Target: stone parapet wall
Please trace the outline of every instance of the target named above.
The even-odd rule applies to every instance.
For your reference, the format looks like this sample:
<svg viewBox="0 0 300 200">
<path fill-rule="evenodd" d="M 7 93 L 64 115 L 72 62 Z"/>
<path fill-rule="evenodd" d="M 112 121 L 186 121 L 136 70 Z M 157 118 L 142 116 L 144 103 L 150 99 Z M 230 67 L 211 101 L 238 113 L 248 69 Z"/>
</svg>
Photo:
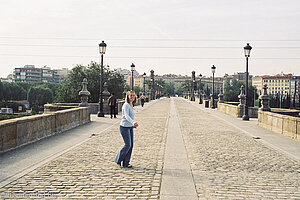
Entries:
<svg viewBox="0 0 300 200">
<path fill-rule="evenodd" d="M 243 117 L 241 115 L 241 111 L 239 107 L 234 105 L 223 103 L 218 102 L 217 110 L 229 115 L 230 115 L 237 118 L 239 117 Z"/>
<path fill-rule="evenodd" d="M 0 152 L 3 152 L 41 139 L 76 127 L 84 124 L 90 122 L 90 116 L 91 108 L 79 107 L 77 108 L 72 108 L 64 110 L 53 112 L 48 112 L 44 114 L 25 117 L 7 120 L 0 121 Z"/>
<path fill-rule="evenodd" d="M 244 112 L 244 107 L 236 105 L 232 105 L 235 103 L 222 103 L 218 102 L 218 106 L 217 107 L 218 111 L 220 111 L 226 114 L 230 115 L 234 117 L 241 118 L 243 116 Z M 248 114 L 250 118 L 257 118 L 258 116 L 258 108 L 256 107 L 249 107 L 248 110 Z"/>
<path fill-rule="evenodd" d="M 283 115 L 281 114 L 264 111 L 259 111 L 258 114 L 258 125 L 269 130 L 288 136 L 292 138 L 300 140 L 300 118 L 291 116 Z"/>
<path fill-rule="evenodd" d="M 79 103 L 56 103 L 54 104 L 47 104 L 47 107 L 45 107 L 45 112 L 49 110 L 53 111 L 58 110 L 57 108 L 65 107 L 65 109 L 67 109 L 77 107 L 79 106 Z M 99 111 L 99 103 L 88 103 L 89 106 L 88 106 L 91 110 L 91 114 L 97 114 Z M 117 102 L 117 111 L 118 113 L 122 111 L 122 107 L 125 101 L 124 100 L 118 99 Z M 103 110 L 105 114 L 109 114 L 110 112 L 110 108 L 109 110 L 108 105 L 104 103 L 103 106 Z"/>
</svg>

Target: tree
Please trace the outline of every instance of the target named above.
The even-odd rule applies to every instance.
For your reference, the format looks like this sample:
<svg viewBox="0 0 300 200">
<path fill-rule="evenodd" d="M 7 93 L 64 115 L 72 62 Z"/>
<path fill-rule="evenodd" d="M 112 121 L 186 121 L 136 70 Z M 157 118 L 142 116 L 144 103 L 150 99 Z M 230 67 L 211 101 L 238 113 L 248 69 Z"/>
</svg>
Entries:
<svg viewBox="0 0 300 200">
<path fill-rule="evenodd" d="M 224 101 L 234 102 L 238 102 L 239 100 L 238 96 L 240 93 L 240 88 L 242 84 L 242 83 L 237 81 L 236 79 L 232 79 L 230 83 L 230 80 L 228 79 L 226 79 L 224 85 Z"/>
<path fill-rule="evenodd" d="M 175 96 L 175 88 L 174 83 L 170 82 L 169 84 L 166 84 L 166 93 L 172 96 Z"/>
<path fill-rule="evenodd" d="M 243 84 L 244 87 L 244 91 L 245 89 L 245 84 L 236 80 L 237 79 L 233 79 L 232 78 L 231 83 L 229 79 L 226 79 L 224 85 L 224 101 L 236 102 L 240 101 L 238 97 L 241 92 L 240 89 Z M 250 107 L 254 106 L 254 97 L 255 87 L 254 87 L 251 85 L 249 85 L 248 90 L 248 102 Z M 258 96 L 257 92 L 256 94 L 255 93 L 256 97 Z"/>
<path fill-rule="evenodd" d="M 82 82 L 84 78 L 87 78 L 88 83 L 87 88 L 90 91 L 91 95 L 88 100 L 91 102 L 99 102 L 100 88 L 100 72 L 101 66 L 95 62 L 91 62 L 88 66 L 78 65 L 73 68 L 70 73 L 67 79 L 61 83 L 57 90 L 57 94 L 55 98 L 55 102 L 80 102 L 79 92 L 81 91 L 82 87 Z M 114 92 L 117 98 L 121 98 L 124 90 L 125 84 L 124 76 L 116 71 L 110 70 L 109 66 L 105 66 L 103 70 L 103 84 L 106 83 L 108 88 L 108 92 Z"/>
<path fill-rule="evenodd" d="M 136 95 L 139 97 L 140 92 L 142 91 L 140 87 L 138 86 L 134 86 L 134 90 Z"/>
<path fill-rule="evenodd" d="M 3 100 L 7 101 L 10 100 L 22 100 L 26 99 L 26 90 L 18 85 L 19 84 L 13 83 L 3 82 Z"/>
<path fill-rule="evenodd" d="M 3 85 L 0 79 L 0 103 L 3 99 Z"/>
<path fill-rule="evenodd" d="M 123 75 L 115 70 L 113 71 L 109 70 L 107 71 L 108 75 L 108 90 L 110 93 L 114 92 L 115 96 L 118 98 L 122 98 L 122 93 L 123 95 L 124 88 L 126 84 L 124 79 L 124 75 Z M 142 90 L 139 87 L 139 91 L 137 91 L 135 90 L 137 94 Z"/>
<path fill-rule="evenodd" d="M 189 90 L 190 80 L 186 80 L 180 84 L 177 91 L 178 95 L 182 95 L 183 93 L 187 93 Z"/>
<path fill-rule="evenodd" d="M 29 89 L 28 100 L 30 104 L 31 107 L 36 105 L 37 106 L 42 106 L 47 103 L 51 103 L 53 99 L 53 94 L 51 90 L 52 89 L 41 87 L 43 86 L 38 86 L 36 87 L 32 87 Z"/>
</svg>

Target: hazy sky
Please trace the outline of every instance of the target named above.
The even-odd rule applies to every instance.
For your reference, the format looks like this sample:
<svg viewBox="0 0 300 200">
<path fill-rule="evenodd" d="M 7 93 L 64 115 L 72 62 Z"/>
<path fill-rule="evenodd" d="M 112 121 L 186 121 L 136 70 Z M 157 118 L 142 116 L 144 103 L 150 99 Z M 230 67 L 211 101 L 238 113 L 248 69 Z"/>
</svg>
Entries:
<svg viewBox="0 0 300 200">
<path fill-rule="evenodd" d="M 243 48 L 248 41 L 253 48 L 249 62 L 249 72 L 254 75 L 283 73 L 293 73 L 300 76 L 300 0 L 253 0 L 249 1 L 231 0 L 83 0 L 0 0 L 0 77 L 4 77 L 13 72 L 14 67 L 22 67 L 28 64 L 32 64 L 38 67 L 48 66 L 54 69 L 66 67 L 71 69 L 77 64 L 87 65 L 92 61 L 100 62 L 100 56 L 97 45 L 103 40 L 107 43 L 107 50 L 104 59 L 104 64 L 108 64 L 112 69 L 120 67 L 130 69 L 130 64 L 134 63 L 139 73 L 147 72 L 147 75 L 152 68 L 157 74 L 175 73 L 174 74 L 190 75 L 192 70 L 207 76 L 211 75 L 210 66 L 216 65 L 216 76 L 222 76 L 226 73 L 240 72 L 245 71 L 245 60 Z"/>
</svg>

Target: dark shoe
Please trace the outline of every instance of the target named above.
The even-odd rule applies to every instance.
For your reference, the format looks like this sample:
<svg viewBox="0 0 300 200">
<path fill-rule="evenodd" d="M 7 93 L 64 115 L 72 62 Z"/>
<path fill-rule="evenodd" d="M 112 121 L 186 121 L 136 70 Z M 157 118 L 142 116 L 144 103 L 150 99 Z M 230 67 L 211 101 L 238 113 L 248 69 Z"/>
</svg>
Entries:
<svg viewBox="0 0 300 200">
<path fill-rule="evenodd" d="M 117 118 L 115 115 L 114 118 Z"/>
<path fill-rule="evenodd" d="M 133 166 L 129 164 L 130 165 L 122 166 L 125 168 L 132 168 Z"/>
</svg>

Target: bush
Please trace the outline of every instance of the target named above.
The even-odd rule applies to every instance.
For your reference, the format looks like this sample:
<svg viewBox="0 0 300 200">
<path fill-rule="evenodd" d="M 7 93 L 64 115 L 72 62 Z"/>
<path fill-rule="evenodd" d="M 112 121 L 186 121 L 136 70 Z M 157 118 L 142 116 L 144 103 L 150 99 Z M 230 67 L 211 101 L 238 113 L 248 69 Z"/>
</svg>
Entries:
<svg viewBox="0 0 300 200">
<path fill-rule="evenodd" d="M 8 115 L 0 114 L 0 121 L 3 120 L 12 119 L 22 117 L 24 116 L 20 114 L 16 115 Z"/>
</svg>

